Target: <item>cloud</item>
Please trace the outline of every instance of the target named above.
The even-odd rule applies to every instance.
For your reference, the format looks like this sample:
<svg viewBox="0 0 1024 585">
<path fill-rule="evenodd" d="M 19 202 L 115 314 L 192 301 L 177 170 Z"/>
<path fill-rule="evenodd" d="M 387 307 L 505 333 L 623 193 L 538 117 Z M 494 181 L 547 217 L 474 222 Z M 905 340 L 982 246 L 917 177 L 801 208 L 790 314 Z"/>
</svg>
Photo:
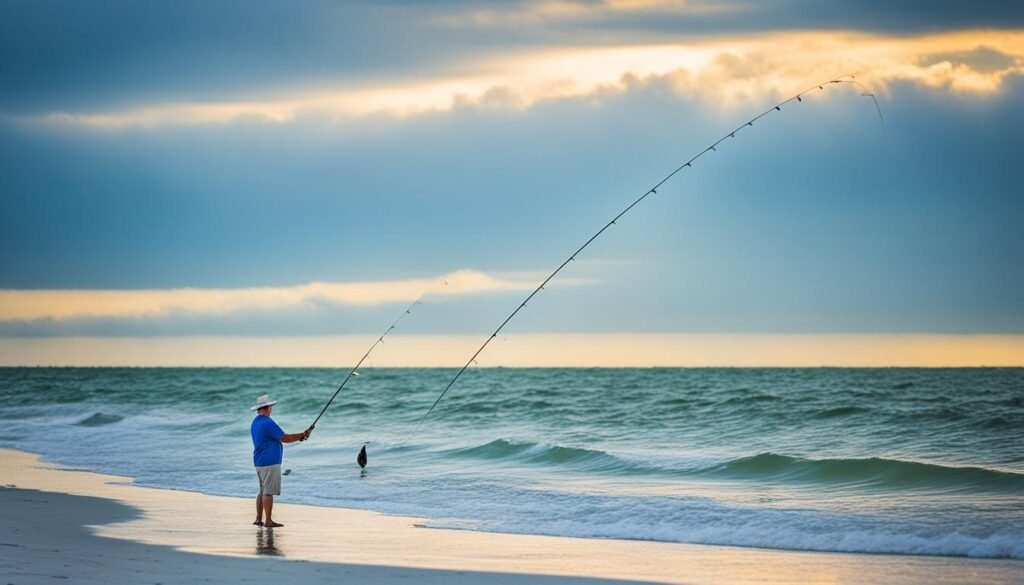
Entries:
<svg viewBox="0 0 1024 585">
<path fill-rule="evenodd" d="M 434 275 L 459 265 L 511 271 L 553 266 L 643 189 L 752 111 L 722 113 L 674 96 L 666 78 L 598 102 L 571 99 L 541 105 L 526 112 L 464 110 L 403 121 L 368 120 L 343 132 L 312 124 L 190 128 L 157 132 L 19 132 L 0 137 L 0 175 L 9 197 L 0 197 L 0 289 L 226 288 Z M 1022 254 L 1023 179 L 1015 164 L 1024 136 L 1006 131 L 1008 122 L 1022 119 L 1024 76 L 1013 76 L 1002 93 L 977 100 L 933 91 L 916 84 L 894 84 L 883 106 L 891 134 L 883 142 L 870 102 L 849 93 L 787 109 L 669 183 L 670 190 L 646 201 L 587 252 L 641 260 L 647 265 L 595 273 L 606 284 L 543 295 L 511 324 L 524 331 L 840 331 L 1024 332 Z M 60 323 L 0 328 L 0 335 L 308 334 L 366 333 L 390 323 L 398 306 L 385 305 L 376 310 L 323 306 L 218 318 L 173 316 L 102 324 Z M 494 294 L 432 305 L 407 322 L 422 332 L 464 333 L 494 328 L 517 295 Z M 489 304 L 467 319 L 465 305 Z"/>
<path fill-rule="evenodd" d="M 428 291 L 431 296 L 450 297 L 484 293 L 532 290 L 539 281 L 538 275 L 525 273 L 494 275 L 472 270 L 458 270 L 438 277 L 356 282 L 317 282 L 287 287 L 144 289 L 134 290 L 0 290 L 0 322 L 115 318 L 120 319 L 149 318 L 185 314 L 211 315 L 271 311 L 323 304 L 369 307 L 389 303 L 412 302 Z M 561 280 L 562 285 L 580 284 L 586 281 L 578 279 Z"/>
<path fill-rule="evenodd" d="M 874 31 L 913 31 L 1010 26 L 1021 23 L 1024 13 L 1019 3 L 994 1 L 967 4 L 953 0 L 834 0 L 827 2 L 812 0 L 761 0 L 754 2 L 739 0 L 521 0 L 498 3 L 459 3 L 455 9 L 443 10 L 437 20 L 450 26 L 498 30 L 512 25 L 555 28 L 565 34 L 575 30 L 628 33 L 641 31 L 651 34 L 754 32 L 824 28 L 841 28 Z"/>
<path fill-rule="evenodd" d="M 713 35 L 724 38 L 783 31 L 880 31 L 897 36 L 953 30 L 1015 28 L 1024 27 L 1024 2 L 966 2 L 951 0 L 758 0 L 511 0 L 500 2 L 445 0 L 430 2 L 352 0 L 344 3 L 310 0 L 299 10 L 278 1 L 252 0 L 240 11 L 236 2 L 217 0 L 144 3 L 115 0 L 85 3 L 36 0 L 0 3 L 0 110 L 8 114 L 27 115 L 51 112 L 104 114 L 157 104 L 246 101 L 246 97 L 283 99 L 278 90 L 291 94 L 322 88 L 349 89 L 354 84 L 429 76 L 471 74 L 464 57 L 498 56 L 538 49 L 631 46 L 692 42 Z"/>
<path fill-rule="evenodd" d="M 608 0 L 590 1 L 568 0 L 534 0 L 471 7 L 447 13 L 435 18 L 433 22 L 452 27 L 494 27 L 514 25 L 533 26 L 556 23 L 565 24 L 584 22 L 596 22 L 625 15 L 642 14 L 679 17 L 684 16 L 732 14 L 746 11 L 743 6 L 734 3 L 685 0 Z"/>
<path fill-rule="evenodd" d="M 1024 31 L 961 31 L 911 37 L 889 37 L 856 32 L 819 31 L 763 34 L 739 37 L 710 37 L 679 44 L 560 48 L 509 52 L 468 61 L 459 68 L 472 74 L 391 79 L 367 85 L 312 89 L 294 88 L 281 97 L 212 101 L 161 102 L 123 110 L 71 111 L 60 110 L 28 117 L 29 122 L 113 129 L 134 126 L 229 124 L 241 120 L 287 123 L 312 117 L 334 121 L 370 116 L 402 117 L 466 107 L 523 109 L 548 100 L 595 97 L 628 90 L 638 84 L 665 83 L 681 97 L 696 98 L 721 108 L 763 101 L 766 95 L 787 94 L 835 76 L 857 71 L 881 89 L 895 82 L 909 82 L 938 90 L 963 94 L 984 95 L 999 92 L 1007 76 L 1024 73 Z"/>
</svg>

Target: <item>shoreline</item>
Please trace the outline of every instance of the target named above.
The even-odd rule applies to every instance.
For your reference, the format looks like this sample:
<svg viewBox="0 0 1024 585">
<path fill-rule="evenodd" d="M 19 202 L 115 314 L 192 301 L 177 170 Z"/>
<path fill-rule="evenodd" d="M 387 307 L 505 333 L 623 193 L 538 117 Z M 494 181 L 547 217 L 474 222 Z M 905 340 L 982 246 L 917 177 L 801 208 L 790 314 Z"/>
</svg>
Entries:
<svg viewBox="0 0 1024 585">
<path fill-rule="evenodd" d="M 608 579 L 654 582 L 729 584 L 760 583 L 1024 583 L 1024 561 L 922 556 L 807 552 L 639 541 L 522 535 L 419 527 L 421 519 L 383 515 L 378 512 L 287 503 L 287 490 L 275 505 L 275 517 L 287 526 L 274 530 L 252 527 L 253 504 L 250 499 L 137 486 L 128 478 L 66 468 L 41 462 L 38 455 L 0 448 L 0 507 L 16 526 L 11 531 L 19 542 L 0 547 L 0 566 L 9 574 L 22 576 L 8 581 L 21 585 L 48 571 L 77 563 L 92 568 L 94 572 L 74 575 L 75 582 L 106 582 L 131 570 L 150 576 L 141 582 L 188 582 L 205 573 L 224 580 L 279 581 L 268 569 L 266 556 L 274 557 L 276 569 L 302 573 L 300 579 L 328 583 L 343 574 L 373 583 L 416 577 L 420 579 L 517 582 L 549 582 Z M 58 539 L 64 544 L 53 553 L 47 552 Z M 150 559 L 137 568 L 139 558 Z M 180 564 L 181 571 L 168 570 Z"/>
</svg>

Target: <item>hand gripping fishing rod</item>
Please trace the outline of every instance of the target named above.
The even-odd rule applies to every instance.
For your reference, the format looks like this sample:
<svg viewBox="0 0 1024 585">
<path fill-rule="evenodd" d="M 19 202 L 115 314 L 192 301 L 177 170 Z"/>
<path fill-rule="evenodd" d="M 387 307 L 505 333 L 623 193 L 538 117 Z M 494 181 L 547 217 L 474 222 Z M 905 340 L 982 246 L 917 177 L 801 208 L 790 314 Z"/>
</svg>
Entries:
<svg viewBox="0 0 1024 585">
<path fill-rule="evenodd" d="M 373 343 L 358 362 L 351 370 L 342 382 L 330 399 L 325 405 L 309 428 L 309 430 L 313 430 L 315 426 L 337 396 L 344 388 L 351 378 L 358 375 L 358 369 L 365 361 L 378 345 L 384 344 L 384 339 L 390 332 L 396 328 L 398 324 L 405 316 L 410 314 L 415 307 L 421 304 L 422 299 L 432 290 L 437 286 L 438 282 L 435 282 L 426 290 L 410 305 L 406 309 Z M 445 286 L 448 281 L 444 281 Z"/>
<path fill-rule="evenodd" d="M 531 292 L 482 344 L 451 380 L 425 413 L 419 420 L 412 434 L 416 433 L 426 418 L 479 355 L 500 333 L 507 324 L 564 268 L 595 240 L 627 213 L 650 195 L 655 194 L 660 187 L 684 169 L 692 166 L 693 163 L 709 152 L 714 152 L 721 143 L 735 137 L 737 133 L 745 129 L 772 112 L 781 111 L 782 107 L 793 101 L 802 102 L 805 95 L 815 90 L 821 91 L 827 86 L 842 84 L 852 84 L 861 91 L 861 95 L 872 99 L 877 110 L 884 135 L 885 131 L 884 119 L 876 97 L 868 88 L 856 80 L 856 74 L 842 76 L 808 88 L 766 110 L 725 135 L 672 171 L 627 206 L 580 246 Z"/>
</svg>

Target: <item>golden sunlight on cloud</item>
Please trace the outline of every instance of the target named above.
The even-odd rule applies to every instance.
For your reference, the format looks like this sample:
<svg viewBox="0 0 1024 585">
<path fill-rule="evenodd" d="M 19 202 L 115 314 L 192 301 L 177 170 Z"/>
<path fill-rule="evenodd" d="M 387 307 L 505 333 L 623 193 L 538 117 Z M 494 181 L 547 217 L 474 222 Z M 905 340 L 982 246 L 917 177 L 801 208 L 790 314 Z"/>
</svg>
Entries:
<svg viewBox="0 0 1024 585">
<path fill-rule="evenodd" d="M 53 112 L 40 118 L 46 123 L 115 128 L 131 125 L 149 126 L 228 123 L 246 118 L 286 124 L 307 116 L 337 120 L 368 115 L 408 116 L 470 106 L 523 109 L 544 100 L 593 96 L 622 91 L 639 84 L 664 83 L 681 96 L 695 98 L 720 107 L 736 106 L 797 91 L 829 78 L 857 71 L 880 92 L 893 82 L 909 82 L 944 91 L 965 94 L 989 94 L 1000 91 L 1007 75 L 1024 74 L 1024 31 L 957 31 L 916 37 L 888 37 L 857 32 L 803 32 L 700 38 L 681 44 L 555 49 L 504 54 L 462 64 L 464 68 L 480 74 L 413 81 L 396 79 L 386 84 L 311 91 L 297 89 L 288 97 L 280 99 L 155 104 L 125 111 L 83 113 Z"/>
<path fill-rule="evenodd" d="M 604 0 L 596 1 L 562 0 L 536 0 L 525 3 L 495 3 L 487 8 L 466 10 L 438 17 L 436 23 L 453 27 L 507 27 L 511 25 L 525 26 L 562 21 L 578 21 L 625 13 L 670 13 L 677 16 L 716 13 L 738 12 L 741 7 L 696 0 Z"/>
<path fill-rule="evenodd" d="M 818 366 L 869 367 L 905 366 L 920 367 L 992 366 L 1024 366 L 1024 335 L 857 334 L 621 334 L 528 334 L 508 336 L 491 345 L 478 362 L 481 366 L 538 367 L 688 367 L 721 366 L 809 367 Z M 228 337 L 224 336 L 121 338 L 98 337 L 0 338 L 0 366 L 39 365 L 87 366 L 248 366 L 336 367 L 361 355 L 374 337 L 353 335 L 296 337 Z M 388 351 L 375 353 L 369 367 L 403 366 L 414 367 L 460 367 L 482 341 L 478 335 L 396 335 L 388 337 Z"/>
<path fill-rule="evenodd" d="M 28 321 L 43 319 L 156 317 L 176 312 L 208 314 L 241 311 L 266 311 L 319 303 L 368 306 L 394 302 L 412 302 L 429 289 L 431 296 L 453 296 L 490 292 L 531 290 L 537 283 L 537 275 L 517 274 L 500 277 L 473 270 L 461 270 L 433 278 L 354 282 L 318 282 L 286 287 L 263 287 L 228 289 L 204 289 L 198 288 L 119 290 L 0 290 L 0 321 Z M 585 281 L 569 279 L 561 284 L 579 284 Z"/>
</svg>

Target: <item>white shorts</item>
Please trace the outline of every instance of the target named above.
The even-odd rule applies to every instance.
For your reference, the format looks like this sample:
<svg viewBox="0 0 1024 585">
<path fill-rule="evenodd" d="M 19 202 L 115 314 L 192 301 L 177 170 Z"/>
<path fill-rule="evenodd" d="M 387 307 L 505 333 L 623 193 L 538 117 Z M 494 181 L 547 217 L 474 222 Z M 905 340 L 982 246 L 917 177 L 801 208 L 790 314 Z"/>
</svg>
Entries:
<svg viewBox="0 0 1024 585">
<path fill-rule="evenodd" d="M 281 485 L 281 464 L 275 464 L 275 465 L 255 467 L 258 478 L 260 487 L 259 495 L 280 495 Z"/>
</svg>

